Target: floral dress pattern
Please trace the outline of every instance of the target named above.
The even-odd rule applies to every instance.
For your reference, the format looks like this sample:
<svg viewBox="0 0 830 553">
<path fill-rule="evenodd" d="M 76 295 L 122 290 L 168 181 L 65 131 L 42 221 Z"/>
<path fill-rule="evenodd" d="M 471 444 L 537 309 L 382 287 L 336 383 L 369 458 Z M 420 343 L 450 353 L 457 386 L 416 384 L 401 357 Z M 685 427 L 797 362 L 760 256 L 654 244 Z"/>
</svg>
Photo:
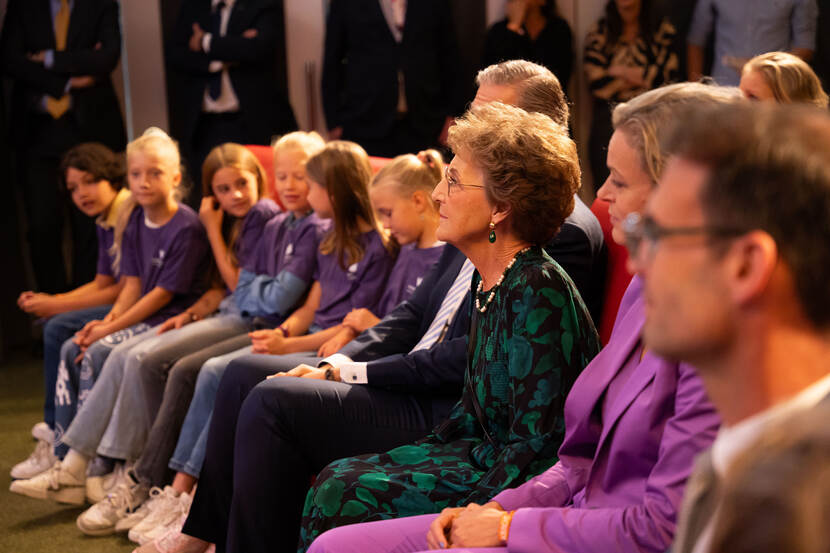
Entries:
<svg viewBox="0 0 830 553">
<path fill-rule="evenodd" d="M 600 349 L 599 340 L 587 310 L 568 275 L 540 248 L 534 247 L 518 257 L 484 313 L 480 313 L 472 303 L 471 337 L 464 394 L 447 419 L 423 440 L 379 454 L 370 454 L 336 460 L 322 470 L 306 498 L 298 551 L 305 551 L 315 537 L 328 529 L 342 525 L 436 512 L 446 507 L 485 501 L 503 489 L 516 486 L 553 465 L 564 434 L 563 402 L 576 377 Z M 482 419 L 480 423 L 472 393 L 477 397 Z M 474 291 L 480 278 L 475 272 L 472 284 Z M 490 291 L 479 295 L 482 306 Z"/>
</svg>

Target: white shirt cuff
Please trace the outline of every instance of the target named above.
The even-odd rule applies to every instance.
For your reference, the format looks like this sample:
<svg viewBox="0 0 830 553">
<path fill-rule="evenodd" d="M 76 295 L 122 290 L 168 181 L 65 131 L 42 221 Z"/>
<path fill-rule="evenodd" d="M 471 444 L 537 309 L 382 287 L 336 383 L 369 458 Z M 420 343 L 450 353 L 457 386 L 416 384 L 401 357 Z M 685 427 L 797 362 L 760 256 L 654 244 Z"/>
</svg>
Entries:
<svg viewBox="0 0 830 553">
<path fill-rule="evenodd" d="M 339 368 L 342 364 L 347 363 L 353 363 L 352 359 L 347 356 L 339 353 L 334 354 L 322 359 L 318 364 L 318 367 L 324 364 L 329 364 L 334 367 Z"/>
<path fill-rule="evenodd" d="M 350 384 L 368 384 L 367 373 L 367 363 L 363 362 L 352 362 L 339 365 L 340 373 L 340 377 L 342 382 Z"/>
<path fill-rule="evenodd" d="M 367 373 L 367 363 L 363 362 L 353 362 L 349 357 L 339 353 L 337 353 L 323 359 L 318 365 L 328 364 L 340 370 L 340 377 L 342 382 L 350 384 L 368 384 Z"/>
<path fill-rule="evenodd" d="M 201 44 L 203 52 L 208 53 L 210 52 L 210 48 L 212 39 L 212 33 L 204 33 Z"/>
</svg>

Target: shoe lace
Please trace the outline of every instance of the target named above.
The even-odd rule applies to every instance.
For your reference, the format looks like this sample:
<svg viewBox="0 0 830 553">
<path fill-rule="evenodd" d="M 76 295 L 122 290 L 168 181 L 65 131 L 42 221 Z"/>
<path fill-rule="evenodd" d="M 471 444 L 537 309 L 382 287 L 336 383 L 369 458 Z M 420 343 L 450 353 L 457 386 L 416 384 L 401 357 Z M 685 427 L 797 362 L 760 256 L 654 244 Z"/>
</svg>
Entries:
<svg viewBox="0 0 830 553">
<path fill-rule="evenodd" d="M 117 512 L 130 512 L 132 509 L 131 505 L 132 491 L 130 487 L 125 483 L 121 483 L 110 493 L 107 496 L 106 500 L 105 500 L 110 507 Z"/>
<path fill-rule="evenodd" d="M 40 464 L 43 460 L 48 459 L 51 449 L 51 444 L 43 440 L 39 440 L 34 450 L 27 460 L 33 464 Z"/>
<path fill-rule="evenodd" d="M 59 489 L 60 485 L 60 473 L 62 469 L 60 460 L 59 462 L 58 460 L 48 472 L 47 476 L 50 489 Z"/>
</svg>

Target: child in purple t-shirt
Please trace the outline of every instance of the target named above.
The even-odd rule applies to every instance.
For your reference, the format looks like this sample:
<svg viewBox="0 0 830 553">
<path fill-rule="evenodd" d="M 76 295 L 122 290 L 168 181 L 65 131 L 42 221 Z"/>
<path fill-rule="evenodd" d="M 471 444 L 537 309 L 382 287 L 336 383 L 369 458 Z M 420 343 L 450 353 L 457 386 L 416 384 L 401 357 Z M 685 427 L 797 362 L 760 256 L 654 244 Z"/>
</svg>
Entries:
<svg viewBox="0 0 830 553">
<path fill-rule="evenodd" d="M 396 261 L 376 310 L 361 308 L 352 310 L 343 320 L 340 331 L 319 348 L 318 355 L 324 357 L 332 355 L 363 331 L 372 326 L 400 303 L 408 298 L 420 282 L 426 272 L 435 264 L 443 250 L 444 243 L 437 240 L 436 231 L 439 220 L 437 208 L 431 197 L 432 190 L 442 178 L 443 162 L 440 154 L 434 150 L 428 150 L 416 156 L 411 154 L 398 156 L 376 174 L 370 185 L 370 199 L 375 212 L 392 237 L 401 247 Z"/>
<path fill-rule="evenodd" d="M 333 219 L 332 228 L 322 241 L 318 251 L 314 283 L 303 306 L 298 309 L 277 329 L 251 332 L 253 353 L 282 354 L 316 350 L 340 331 L 342 319 L 351 311 L 359 308 L 376 309 L 393 263 L 385 238 L 378 230 L 378 225 L 369 200 L 368 185 L 371 175 L 368 157 L 359 145 L 345 141 L 329 142 L 325 149 L 307 162 L 307 170 L 310 179 L 309 202 L 319 217 Z"/>
<path fill-rule="evenodd" d="M 44 381 L 45 387 L 44 422 L 36 424 L 32 431 L 38 442 L 34 452 L 24 461 L 12 468 L 12 478 L 29 478 L 52 466 L 55 460 L 51 452 L 54 422 L 54 394 L 61 345 L 88 322 L 104 316 L 120 290 L 119 278 L 112 265 L 113 258 L 109 250 L 113 241 L 113 228 L 120 209 L 130 192 L 123 188 L 125 173 L 123 158 L 99 143 L 85 143 L 72 148 L 63 157 L 60 168 L 61 180 L 76 207 L 87 216 L 96 218 L 98 242 L 98 256 L 97 271 L 94 280 L 66 293 L 50 294 L 25 291 L 19 295 L 18 304 L 22 311 L 47 319 L 43 329 L 44 351 Z"/>
<path fill-rule="evenodd" d="M 181 179 L 179 154 L 175 142 L 161 130 L 151 129 L 127 146 L 127 180 L 132 195 L 130 203 L 123 209 L 115 229 L 115 267 L 124 276 L 124 284 L 110 311 L 103 319 L 89 322 L 71 339 L 66 341 L 62 348 L 55 393 L 56 411 L 56 437 L 60 438 L 91 389 L 104 362 L 114 347 L 172 315 L 178 314 L 205 290 L 204 276 L 208 260 L 207 252 L 208 246 L 204 231 L 194 211 L 176 201 L 175 196 Z M 58 439 L 55 450 L 59 457 L 65 453 L 66 448 Z"/>
</svg>

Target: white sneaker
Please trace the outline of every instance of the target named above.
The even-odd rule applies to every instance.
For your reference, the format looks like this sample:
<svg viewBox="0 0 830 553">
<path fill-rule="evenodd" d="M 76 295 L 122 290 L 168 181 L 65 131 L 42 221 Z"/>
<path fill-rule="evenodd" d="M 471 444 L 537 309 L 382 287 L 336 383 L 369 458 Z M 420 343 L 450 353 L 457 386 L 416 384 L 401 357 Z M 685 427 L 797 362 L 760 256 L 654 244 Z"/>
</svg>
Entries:
<svg viewBox="0 0 830 553">
<path fill-rule="evenodd" d="M 152 511 L 157 503 L 157 499 L 164 491 L 160 488 L 155 486 L 150 489 L 148 499 L 134 512 L 117 522 L 115 528 L 115 532 L 127 532 L 147 517 Z"/>
<path fill-rule="evenodd" d="M 166 486 L 163 492 L 158 495 L 149 515 L 142 521 L 131 529 L 128 535 L 130 540 L 143 545 L 167 533 L 171 525 L 175 524 L 182 516 L 187 514 L 192 500 L 191 496 L 186 493 L 179 494 L 170 486 Z"/>
<path fill-rule="evenodd" d="M 44 440 L 38 440 L 35 448 L 28 458 L 14 466 L 11 471 L 11 475 L 12 479 L 27 479 L 32 478 L 48 470 L 54 465 L 57 460 L 53 452 L 53 447 L 51 442 Z"/>
<path fill-rule="evenodd" d="M 170 530 L 159 538 L 136 549 L 131 553 L 207 553 L 215 550 L 213 545 L 194 537 L 181 533 L 181 529 L 184 523 L 186 517 L 182 516 Z"/>
<path fill-rule="evenodd" d="M 31 478 L 12 481 L 10 487 L 11 492 L 39 499 L 50 499 L 58 502 L 79 505 L 83 505 L 85 501 L 84 496 L 84 479 L 62 469 L 61 461 L 56 461 L 52 467 L 38 475 Z"/>
<path fill-rule="evenodd" d="M 96 536 L 105 535 L 113 533 L 117 522 L 138 509 L 148 496 L 147 487 L 139 483 L 130 470 L 125 481 L 121 483 L 103 500 L 97 503 L 82 513 L 76 521 L 78 527 L 84 534 Z"/>
<path fill-rule="evenodd" d="M 126 469 L 124 463 L 117 463 L 114 470 L 110 473 L 100 476 L 87 476 L 85 486 L 86 498 L 92 505 L 106 498 L 108 494 L 114 490 L 116 486 L 124 481 L 126 473 Z"/>
<path fill-rule="evenodd" d="M 47 441 L 53 444 L 54 440 L 54 433 L 52 430 L 45 422 L 41 421 L 36 424 L 32 427 L 31 432 L 32 436 L 37 440 Z"/>
</svg>

